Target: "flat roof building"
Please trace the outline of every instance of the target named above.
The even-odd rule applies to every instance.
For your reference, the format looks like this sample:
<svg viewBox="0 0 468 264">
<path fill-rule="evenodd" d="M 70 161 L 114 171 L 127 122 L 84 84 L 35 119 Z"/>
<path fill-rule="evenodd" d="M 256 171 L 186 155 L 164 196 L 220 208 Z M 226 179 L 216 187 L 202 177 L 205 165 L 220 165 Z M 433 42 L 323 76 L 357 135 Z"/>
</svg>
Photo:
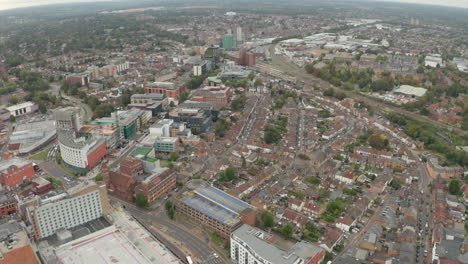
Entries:
<svg viewBox="0 0 468 264">
<path fill-rule="evenodd" d="M 423 96 L 427 91 L 427 89 L 418 87 L 414 87 L 409 85 L 401 85 L 401 86 L 394 90 L 393 92 L 397 94 L 401 94 L 418 98 Z"/>
<path fill-rule="evenodd" d="M 35 171 L 31 162 L 16 157 L 6 160 L 0 161 L 0 184 L 4 186 L 8 186 L 12 188 L 17 188 L 23 183 L 30 182 L 34 175 L 35 175 Z"/>
<path fill-rule="evenodd" d="M 243 223 L 251 224 L 251 225 L 255 224 L 256 209 L 249 204 L 222 191 L 214 187 L 210 186 L 198 188 L 193 191 L 188 191 L 179 196 L 176 201 L 176 210 L 185 215 L 192 220 L 200 224 L 217 233 L 225 239 L 229 239 L 231 233 Z"/>
<path fill-rule="evenodd" d="M 304 242 L 298 242 L 288 249 L 281 248 L 275 244 L 275 240 L 274 236 L 262 230 L 245 224 L 241 226 L 231 234 L 231 259 L 237 264 L 263 263 L 278 264 L 316 264 L 321 262 L 326 254 L 326 250 L 315 244 Z"/>
<path fill-rule="evenodd" d="M 68 229 L 102 217 L 108 218 L 110 211 L 110 206 L 107 195 L 107 191 L 105 185 L 97 185 L 97 183 L 85 181 L 67 190 L 67 191 L 45 199 L 39 198 L 33 203 L 26 207 L 27 217 L 32 226 L 34 233 L 36 239 L 40 239 L 54 235 L 58 229 Z M 27 205 L 30 201 L 24 201 Z"/>
</svg>

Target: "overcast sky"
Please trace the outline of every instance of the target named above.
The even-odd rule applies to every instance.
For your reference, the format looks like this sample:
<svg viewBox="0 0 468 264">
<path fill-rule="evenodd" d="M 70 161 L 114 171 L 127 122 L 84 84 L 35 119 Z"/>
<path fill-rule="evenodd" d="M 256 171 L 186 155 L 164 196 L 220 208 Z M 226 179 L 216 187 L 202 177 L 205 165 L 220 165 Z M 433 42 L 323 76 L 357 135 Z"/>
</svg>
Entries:
<svg viewBox="0 0 468 264">
<path fill-rule="evenodd" d="M 37 5 L 52 4 L 61 3 L 84 2 L 96 2 L 96 0 L 0 0 L 0 10 L 2 10 L 21 7 L 25 7 Z M 416 3 L 427 4 L 442 5 L 460 7 L 468 8 L 468 0 L 387 0 L 385 1 L 401 2 Z"/>
</svg>

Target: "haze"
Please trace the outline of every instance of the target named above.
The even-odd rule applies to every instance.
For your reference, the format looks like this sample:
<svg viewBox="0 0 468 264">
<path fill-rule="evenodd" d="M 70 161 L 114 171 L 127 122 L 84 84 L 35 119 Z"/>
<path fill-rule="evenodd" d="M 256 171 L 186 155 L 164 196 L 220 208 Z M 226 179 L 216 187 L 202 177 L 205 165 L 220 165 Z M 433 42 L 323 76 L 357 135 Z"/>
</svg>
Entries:
<svg viewBox="0 0 468 264">
<path fill-rule="evenodd" d="M 98 2 L 95 0 L 12 0 L 0 0 L 0 10 L 3 10 L 17 8 L 34 6 L 52 4 L 66 3 L 85 2 Z M 468 8 L 468 0 L 388 0 L 386 1 L 397 2 L 414 3 L 425 4 L 429 4 L 447 6 L 457 7 Z M 113 0 L 106 0 L 111 1 Z"/>
</svg>

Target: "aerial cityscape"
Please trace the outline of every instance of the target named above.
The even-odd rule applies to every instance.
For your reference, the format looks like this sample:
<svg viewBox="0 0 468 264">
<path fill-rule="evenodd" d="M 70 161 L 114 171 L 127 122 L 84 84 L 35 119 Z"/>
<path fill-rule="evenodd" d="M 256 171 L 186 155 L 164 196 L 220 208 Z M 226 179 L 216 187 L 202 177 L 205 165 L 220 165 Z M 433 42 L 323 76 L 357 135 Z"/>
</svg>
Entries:
<svg viewBox="0 0 468 264">
<path fill-rule="evenodd" d="M 97 263 L 184 264 L 468 264 L 468 3 L 430 1 L 426 4 L 364 0 L 264 0 L 200 1 L 119 0 L 111 1 L 38 1 L 36 7 L 24 1 L 5 3 L 0 11 L 0 264 L 93 264 Z"/>
</svg>

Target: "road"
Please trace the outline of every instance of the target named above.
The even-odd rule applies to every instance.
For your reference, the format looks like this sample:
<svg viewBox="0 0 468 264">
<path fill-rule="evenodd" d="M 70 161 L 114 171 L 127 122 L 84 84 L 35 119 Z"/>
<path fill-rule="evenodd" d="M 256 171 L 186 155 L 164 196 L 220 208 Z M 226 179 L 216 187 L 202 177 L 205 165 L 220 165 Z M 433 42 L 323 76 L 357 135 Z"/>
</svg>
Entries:
<svg viewBox="0 0 468 264">
<path fill-rule="evenodd" d="M 276 55 L 272 51 L 272 64 L 271 66 L 287 74 L 295 77 L 296 79 L 305 83 L 317 83 L 321 89 L 325 89 L 332 88 L 347 95 L 346 96 L 365 103 L 375 108 L 388 112 L 395 112 L 412 118 L 419 121 L 427 122 L 440 127 L 443 127 L 451 131 L 468 136 L 468 131 L 431 119 L 428 117 L 417 114 L 403 109 L 399 107 L 393 106 L 385 103 L 362 95 L 354 91 L 345 90 L 333 86 L 329 83 L 306 72 L 305 69 L 300 68 L 292 63 L 282 56 Z M 275 47 L 273 45 L 271 49 Z"/>
<path fill-rule="evenodd" d="M 82 102 L 81 99 L 70 96 L 64 95 L 60 92 L 60 84 L 54 83 L 50 84 L 52 93 L 58 97 L 59 99 L 60 97 L 64 100 L 69 102 L 80 107 L 81 111 L 81 115 L 84 122 L 90 119 L 93 115 L 93 113 L 90 107 Z"/>
<path fill-rule="evenodd" d="M 194 230 L 188 230 L 185 228 L 168 219 L 163 211 L 163 205 L 156 213 L 139 208 L 132 204 L 112 196 L 110 196 L 110 199 L 113 204 L 118 204 L 125 205 L 125 210 L 129 212 L 132 216 L 145 226 L 149 230 L 154 232 L 159 235 L 158 237 L 170 250 L 178 255 L 182 254 L 187 255 L 183 249 L 186 248 L 194 255 L 191 256 L 198 260 L 198 263 L 217 264 L 221 264 L 225 263 L 221 257 L 215 257 L 215 251 L 208 246 L 207 236 L 205 240 L 193 234 Z M 169 236 L 173 239 L 168 239 L 164 237 Z"/>
<path fill-rule="evenodd" d="M 382 206 L 379 205 L 375 210 L 375 213 L 369 219 L 366 224 L 358 233 L 354 235 L 342 250 L 335 256 L 334 260 L 336 260 L 344 254 L 352 247 L 356 247 L 362 240 L 368 229 L 373 225 L 375 221 L 381 213 Z M 388 193 L 381 198 L 383 202 L 384 201 L 387 200 L 387 199 L 390 194 Z"/>
<path fill-rule="evenodd" d="M 76 184 L 77 184 L 78 180 L 77 178 L 71 175 L 57 164 L 56 164 L 55 160 L 51 161 L 46 161 L 39 164 L 38 165 L 39 167 L 51 177 L 60 181 L 67 186 L 72 186 Z"/>
</svg>

